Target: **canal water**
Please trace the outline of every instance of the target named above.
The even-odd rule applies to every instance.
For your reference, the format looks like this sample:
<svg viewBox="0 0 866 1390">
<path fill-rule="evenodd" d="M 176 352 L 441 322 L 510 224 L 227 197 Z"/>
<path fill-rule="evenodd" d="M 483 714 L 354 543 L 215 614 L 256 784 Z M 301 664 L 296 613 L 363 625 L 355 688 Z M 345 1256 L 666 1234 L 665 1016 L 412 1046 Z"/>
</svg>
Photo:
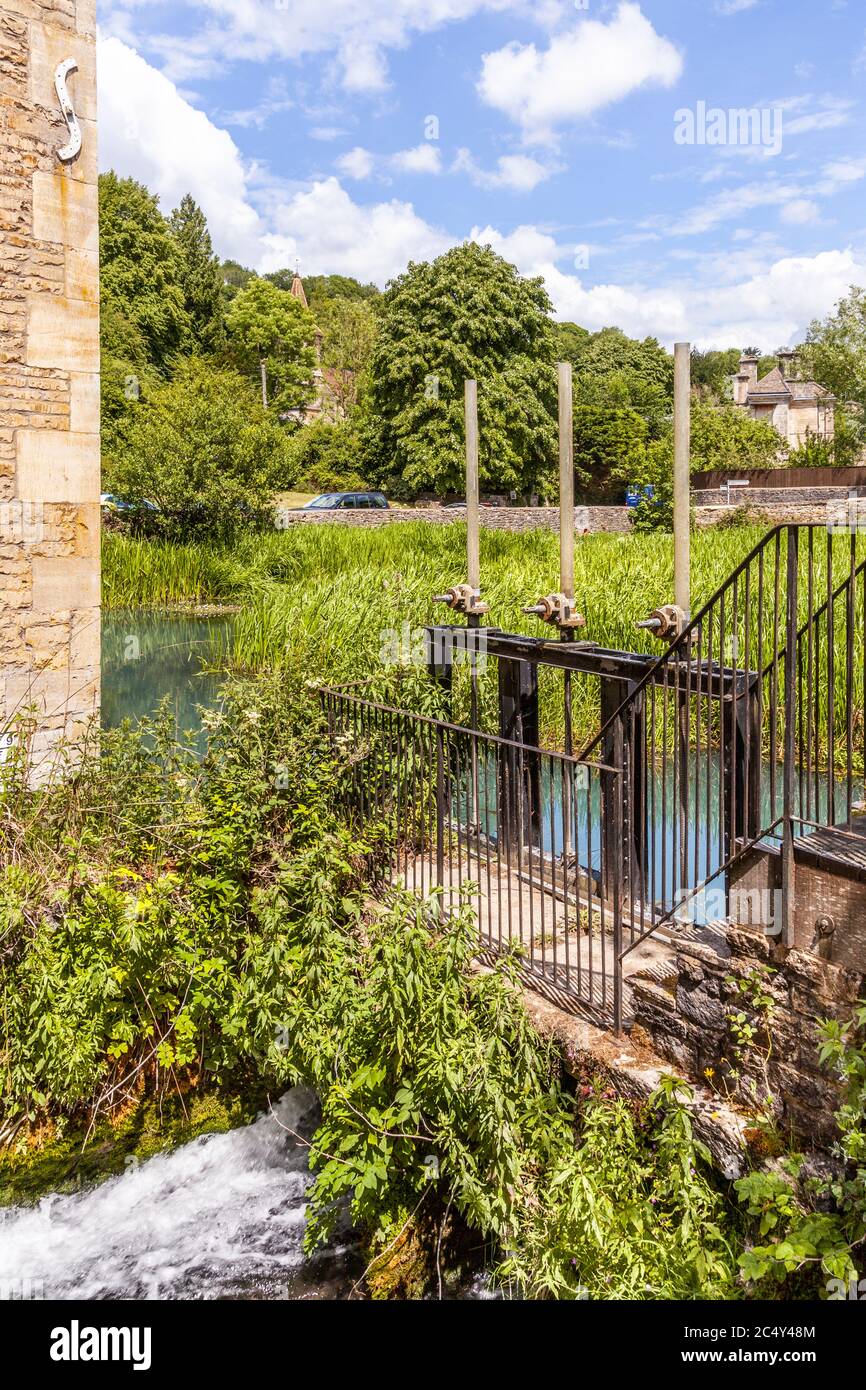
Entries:
<svg viewBox="0 0 866 1390">
<path fill-rule="evenodd" d="M 162 701 L 169 699 L 179 734 L 193 730 L 200 748 L 203 744 L 199 707 L 212 708 L 218 701 L 221 677 L 208 669 L 226 647 L 232 634 L 232 616 L 206 617 L 138 611 L 113 610 L 104 614 L 102 640 L 102 721 L 104 728 L 116 728 L 126 719 L 136 720 L 153 715 Z"/>
</svg>

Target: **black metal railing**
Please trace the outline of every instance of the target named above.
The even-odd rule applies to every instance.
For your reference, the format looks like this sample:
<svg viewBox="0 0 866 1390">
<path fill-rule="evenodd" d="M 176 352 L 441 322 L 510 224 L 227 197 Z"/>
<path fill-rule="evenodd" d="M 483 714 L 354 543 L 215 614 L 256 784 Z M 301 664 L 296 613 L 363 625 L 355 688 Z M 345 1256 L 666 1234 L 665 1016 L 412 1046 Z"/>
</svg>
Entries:
<svg viewBox="0 0 866 1390">
<path fill-rule="evenodd" d="M 625 953 L 668 922 L 728 915 L 731 869 L 759 845 L 780 855 L 779 934 L 791 940 L 796 841 L 831 826 L 838 834 L 842 857 L 846 840 L 864 846 L 855 818 L 862 805 L 866 736 L 863 695 L 866 688 L 866 565 L 859 531 L 816 525 L 780 525 L 764 538 L 695 616 L 680 638 L 651 666 L 580 756 L 604 758 L 624 770 L 624 890 L 631 916 Z"/>
<path fill-rule="evenodd" d="M 792 943 L 796 861 L 806 851 L 866 869 L 866 800 L 866 544 L 855 526 L 786 525 L 775 528 L 753 549 L 660 657 L 603 649 L 590 642 L 552 642 L 483 629 L 486 658 L 498 662 L 499 735 L 369 700 L 357 691 L 324 689 L 321 696 L 335 747 L 342 750 L 340 792 L 345 815 L 378 828 L 387 846 L 386 873 L 425 895 L 435 888 L 446 911 L 466 881 L 474 888 L 481 952 L 520 946 L 525 974 L 536 989 L 619 1029 L 632 952 L 664 928 L 674 930 L 731 916 L 733 885 L 754 854 L 772 859 L 772 931 Z M 538 670 L 562 671 L 567 752 L 538 747 Z M 570 754 L 569 702 L 574 678 L 599 681 L 600 731 L 577 757 Z M 465 630 L 433 628 L 429 670 L 446 705 L 451 698 L 451 665 L 438 648 Z"/>
<path fill-rule="evenodd" d="M 340 770 L 336 791 L 345 817 L 363 827 L 375 826 L 387 852 L 388 876 L 424 896 L 434 892 L 446 913 L 472 885 L 481 956 L 515 949 L 526 981 L 547 997 L 620 1029 L 622 1018 L 621 837 L 609 829 L 619 823 L 621 779 L 616 769 L 384 705 L 341 690 L 324 688 L 320 695 Z"/>
</svg>

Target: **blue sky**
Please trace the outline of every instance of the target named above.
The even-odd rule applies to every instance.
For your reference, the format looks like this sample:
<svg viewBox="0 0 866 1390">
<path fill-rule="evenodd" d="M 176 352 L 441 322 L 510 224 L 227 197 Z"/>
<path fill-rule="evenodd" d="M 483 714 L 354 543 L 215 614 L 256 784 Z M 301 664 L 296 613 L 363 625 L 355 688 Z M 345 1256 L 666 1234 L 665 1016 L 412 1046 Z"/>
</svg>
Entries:
<svg viewBox="0 0 866 1390">
<path fill-rule="evenodd" d="M 708 346 L 756 344 L 768 352 L 801 336 L 812 317 L 828 312 L 851 283 L 866 284 L 866 5 L 857 0 L 457 0 L 100 0 L 100 165 L 140 178 L 159 194 L 166 211 L 190 190 L 206 210 L 217 250 L 264 271 L 298 262 L 303 273 L 345 272 L 383 285 L 412 259 L 426 259 L 470 237 L 492 244 L 526 273 L 543 274 L 559 317 Z"/>
</svg>

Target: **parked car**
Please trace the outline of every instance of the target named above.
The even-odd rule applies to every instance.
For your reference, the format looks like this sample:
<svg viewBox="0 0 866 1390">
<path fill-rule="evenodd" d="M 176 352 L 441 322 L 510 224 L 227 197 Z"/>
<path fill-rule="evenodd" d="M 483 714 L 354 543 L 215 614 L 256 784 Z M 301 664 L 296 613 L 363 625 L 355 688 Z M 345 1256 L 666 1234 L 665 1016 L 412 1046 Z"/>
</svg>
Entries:
<svg viewBox="0 0 866 1390">
<path fill-rule="evenodd" d="M 389 505 L 384 495 L 380 492 L 339 492 L 319 495 L 297 510 L 371 509 L 388 509 Z"/>
<path fill-rule="evenodd" d="M 143 511 L 157 512 L 158 508 L 154 503 L 144 499 L 133 501 L 112 494 L 102 493 L 100 499 L 102 510 L 109 513 L 128 514 Z"/>
</svg>

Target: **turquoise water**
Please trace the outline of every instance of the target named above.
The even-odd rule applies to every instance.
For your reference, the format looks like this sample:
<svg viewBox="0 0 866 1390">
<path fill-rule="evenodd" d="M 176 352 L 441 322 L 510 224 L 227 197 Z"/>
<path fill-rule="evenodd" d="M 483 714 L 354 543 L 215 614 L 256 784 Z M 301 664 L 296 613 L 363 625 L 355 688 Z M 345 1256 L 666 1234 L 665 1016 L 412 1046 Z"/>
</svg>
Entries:
<svg viewBox="0 0 866 1390">
<path fill-rule="evenodd" d="M 193 731 L 200 747 L 204 744 L 199 707 L 212 708 L 218 703 L 221 677 L 204 669 L 224 648 L 232 629 L 232 617 L 200 617 L 139 611 L 113 610 L 104 615 L 102 639 L 102 723 L 105 728 L 117 728 L 125 718 L 135 720 L 152 715 L 167 696 L 174 713 L 178 734 Z"/>
</svg>

